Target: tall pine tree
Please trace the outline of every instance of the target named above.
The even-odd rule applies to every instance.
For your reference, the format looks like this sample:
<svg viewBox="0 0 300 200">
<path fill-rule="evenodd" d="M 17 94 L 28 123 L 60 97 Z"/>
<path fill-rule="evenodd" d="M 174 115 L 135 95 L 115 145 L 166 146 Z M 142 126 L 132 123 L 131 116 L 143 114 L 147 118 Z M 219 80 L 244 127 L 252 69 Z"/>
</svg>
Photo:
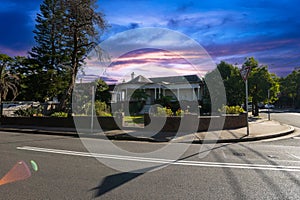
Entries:
<svg viewBox="0 0 300 200">
<path fill-rule="evenodd" d="M 37 45 L 32 50 L 31 57 L 37 60 L 39 67 L 40 78 L 43 78 L 44 87 L 47 91 L 47 97 L 52 97 L 57 95 L 61 95 L 61 100 L 60 109 L 65 110 L 68 102 L 70 102 L 75 82 L 75 78 L 87 55 L 90 50 L 95 47 L 99 38 L 99 31 L 102 31 L 107 27 L 102 14 L 95 11 L 97 9 L 95 0 L 44 0 L 40 7 L 40 12 L 37 16 L 36 21 L 36 26 L 34 32 Z"/>
<path fill-rule="evenodd" d="M 51 70 L 59 70 L 61 64 L 64 60 L 65 55 L 63 53 L 64 49 L 62 41 L 63 37 L 62 31 L 64 14 L 64 8 L 61 0 L 45 0 L 40 6 L 40 13 L 37 14 L 35 30 L 32 32 L 35 34 L 34 38 L 37 44 L 37 45 L 32 48 L 30 55 L 38 61 L 42 69 Z"/>
<path fill-rule="evenodd" d="M 65 50 L 63 39 L 63 23 L 65 8 L 62 0 L 44 0 L 40 7 L 40 13 L 37 14 L 35 30 L 32 32 L 35 34 L 34 38 L 36 42 L 36 46 L 33 47 L 30 53 L 31 56 L 35 61 L 37 63 L 36 68 L 37 73 L 35 78 L 40 83 L 37 86 L 38 90 L 35 99 L 41 100 L 45 100 L 50 99 L 61 94 L 65 87 L 68 79 L 68 76 L 62 66 L 66 62 L 67 58 L 67 54 Z"/>
<path fill-rule="evenodd" d="M 60 107 L 62 110 L 66 109 L 66 104 L 71 101 L 71 97 L 75 84 L 76 76 L 86 57 L 89 51 L 91 51 L 97 44 L 100 38 L 99 37 L 102 31 L 106 29 L 107 25 L 105 21 L 102 13 L 96 12 L 97 6 L 95 0 L 63 0 L 65 1 L 64 5 L 66 5 L 65 19 L 64 24 L 66 25 L 64 31 L 65 40 L 66 48 L 68 51 L 70 59 L 68 66 L 69 68 L 70 78 L 67 89 L 61 101 Z"/>
</svg>

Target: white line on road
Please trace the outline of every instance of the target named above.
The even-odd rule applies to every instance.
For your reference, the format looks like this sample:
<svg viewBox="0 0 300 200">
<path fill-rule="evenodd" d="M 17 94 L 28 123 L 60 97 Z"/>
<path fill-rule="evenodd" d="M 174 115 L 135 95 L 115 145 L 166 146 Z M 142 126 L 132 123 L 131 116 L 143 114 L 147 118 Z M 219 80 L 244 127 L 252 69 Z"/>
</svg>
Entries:
<svg viewBox="0 0 300 200">
<path fill-rule="evenodd" d="M 173 160 L 169 159 L 149 158 L 129 156 L 102 154 L 94 153 L 82 152 L 63 150 L 42 148 L 36 147 L 24 146 L 22 147 L 17 147 L 18 150 L 36 151 L 37 152 L 51 153 L 76 156 L 89 157 L 108 159 L 112 159 L 126 161 L 147 162 L 152 163 L 169 164 L 174 165 L 191 166 L 206 167 L 229 168 L 243 169 L 258 170 L 262 170 L 283 171 L 287 171 L 300 172 L 300 166 L 289 166 L 271 165 L 253 164 L 231 163 L 208 162 L 193 161 Z"/>
<path fill-rule="evenodd" d="M 300 116 L 300 113 L 286 113 L 292 115 L 296 115 Z"/>
<path fill-rule="evenodd" d="M 300 157 L 297 156 L 293 154 L 289 153 L 288 154 L 295 158 L 300 159 Z"/>
</svg>

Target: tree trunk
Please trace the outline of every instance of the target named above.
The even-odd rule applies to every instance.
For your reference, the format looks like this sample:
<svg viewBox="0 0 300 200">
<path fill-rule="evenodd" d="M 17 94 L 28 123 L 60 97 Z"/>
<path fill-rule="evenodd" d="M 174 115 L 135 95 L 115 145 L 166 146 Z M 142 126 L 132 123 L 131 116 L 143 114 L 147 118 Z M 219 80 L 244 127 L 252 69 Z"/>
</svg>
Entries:
<svg viewBox="0 0 300 200">
<path fill-rule="evenodd" d="M 66 92 L 61 101 L 59 109 L 65 111 L 66 111 L 66 108 L 67 102 L 69 99 L 71 104 L 72 102 L 72 94 L 75 84 L 77 74 L 79 66 L 78 55 L 78 39 L 77 34 L 78 30 L 75 29 L 73 35 L 73 44 L 74 44 L 71 56 L 71 77 L 68 88 Z"/>
<path fill-rule="evenodd" d="M 256 101 L 255 104 L 254 102 L 252 106 L 253 112 L 253 116 L 259 116 L 259 111 L 258 104 Z"/>
</svg>

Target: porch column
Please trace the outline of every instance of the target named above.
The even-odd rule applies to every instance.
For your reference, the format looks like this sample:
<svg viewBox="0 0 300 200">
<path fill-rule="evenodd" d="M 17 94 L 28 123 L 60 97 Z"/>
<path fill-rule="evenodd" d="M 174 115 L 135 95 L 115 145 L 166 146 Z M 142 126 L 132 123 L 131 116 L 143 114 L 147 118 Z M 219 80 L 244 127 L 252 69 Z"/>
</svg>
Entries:
<svg viewBox="0 0 300 200">
<path fill-rule="evenodd" d="M 157 97 L 157 90 L 156 92 L 157 88 L 154 88 L 155 92 L 155 98 L 154 96 L 155 101 Z"/>
<path fill-rule="evenodd" d="M 125 99 L 126 100 L 128 100 L 128 95 L 127 97 L 128 93 L 128 88 L 126 86 Z"/>
<path fill-rule="evenodd" d="M 200 100 L 200 86 L 198 86 L 197 89 L 197 93 L 198 95 L 197 94 L 198 99 L 196 100 Z"/>
<path fill-rule="evenodd" d="M 159 87 L 159 99 L 161 96 L 161 87 Z"/>
<path fill-rule="evenodd" d="M 180 92 L 178 87 L 177 90 L 177 99 L 180 100 Z"/>
</svg>

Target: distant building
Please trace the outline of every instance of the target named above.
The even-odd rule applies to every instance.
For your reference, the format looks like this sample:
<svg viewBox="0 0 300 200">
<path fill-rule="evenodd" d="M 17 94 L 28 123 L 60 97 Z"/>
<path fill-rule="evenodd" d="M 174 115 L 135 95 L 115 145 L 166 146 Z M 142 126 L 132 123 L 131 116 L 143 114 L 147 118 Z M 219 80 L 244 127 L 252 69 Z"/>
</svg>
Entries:
<svg viewBox="0 0 300 200">
<path fill-rule="evenodd" d="M 150 105 L 154 104 L 156 100 L 158 100 L 163 96 L 167 96 L 172 97 L 172 101 L 201 101 L 203 97 L 203 81 L 196 75 L 176 76 L 172 76 L 152 78 L 147 78 L 141 75 L 134 77 L 134 73 L 131 73 L 131 81 L 121 83 L 111 88 L 115 88 L 111 92 L 112 96 L 111 103 L 116 103 L 128 101 L 137 101 L 131 97 L 134 91 L 139 90 L 144 91 L 145 94 L 147 94 L 147 99 L 144 99 L 146 105 Z"/>
</svg>

